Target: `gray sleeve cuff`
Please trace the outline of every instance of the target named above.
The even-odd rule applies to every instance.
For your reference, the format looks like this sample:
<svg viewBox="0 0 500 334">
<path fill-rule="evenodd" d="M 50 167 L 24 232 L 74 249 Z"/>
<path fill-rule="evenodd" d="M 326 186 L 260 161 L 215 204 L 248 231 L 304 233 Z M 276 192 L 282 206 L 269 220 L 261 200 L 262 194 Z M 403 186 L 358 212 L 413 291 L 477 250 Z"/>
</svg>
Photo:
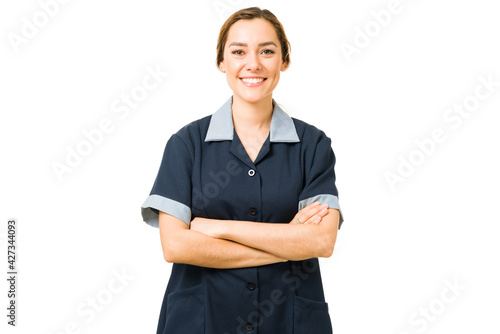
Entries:
<svg viewBox="0 0 500 334">
<path fill-rule="evenodd" d="M 327 203 L 329 208 L 338 209 L 340 214 L 339 220 L 339 224 L 338 228 L 340 229 L 341 226 L 343 222 L 344 221 L 342 212 L 340 208 L 339 203 L 338 197 L 330 194 L 322 194 L 316 196 L 305 199 L 299 202 L 298 207 L 299 212 L 302 208 L 303 208 L 316 201 L 317 201 L 322 204 L 323 204 Z"/>
<path fill-rule="evenodd" d="M 159 211 L 167 213 L 185 222 L 189 228 L 191 219 L 191 211 L 189 207 L 181 203 L 159 195 L 153 194 L 148 197 L 141 207 L 142 220 L 151 226 L 158 228 L 159 226 Z"/>
</svg>

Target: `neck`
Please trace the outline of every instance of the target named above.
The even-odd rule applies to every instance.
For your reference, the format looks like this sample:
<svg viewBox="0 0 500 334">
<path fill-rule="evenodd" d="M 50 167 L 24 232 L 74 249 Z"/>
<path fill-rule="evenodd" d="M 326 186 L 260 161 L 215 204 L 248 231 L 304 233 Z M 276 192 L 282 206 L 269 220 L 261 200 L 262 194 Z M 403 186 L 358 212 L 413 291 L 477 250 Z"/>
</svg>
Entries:
<svg viewBox="0 0 500 334">
<path fill-rule="evenodd" d="M 266 98 L 256 103 L 249 103 L 233 95 L 232 112 L 233 123 L 236 130 L 240 129 L 244 131 L 256 131 L 265 128 L 269 129 L 272 117 L 273 110 L 272 99 L 272 95 L 267 96 Z"/>
</svg>

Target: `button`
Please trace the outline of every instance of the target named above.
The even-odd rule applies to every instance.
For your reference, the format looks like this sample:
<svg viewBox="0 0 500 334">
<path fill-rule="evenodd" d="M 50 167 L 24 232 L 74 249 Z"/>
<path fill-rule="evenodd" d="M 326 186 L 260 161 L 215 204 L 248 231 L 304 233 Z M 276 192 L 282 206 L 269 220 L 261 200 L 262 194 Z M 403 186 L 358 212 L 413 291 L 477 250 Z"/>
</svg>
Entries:
<svg viewBox="0 0 500 334">
<path fill-rule="evenodd" d="M 249 283 L 248 282 L 247 287 L 249 290 L 254 290 L 255 288 L 255 284 L 251 283 Z"/>
<path fill-rule="evenodd" d="M 253 329 L 253 325 L 249 323 L 247 323 L 246 328 L 248 331 L 254 330 Z"/>
<path fill-rule="evenodd" d="M 255 208 L 251 208 L 249 211 L 250 215 L 255 216 L 257 214 L 257 210 Z"/>
<path fill-rule="evenodd" d="M 248 175 L 252 177 L 253 176 L 255 175 L 255 170 L 251 169 L 248 171 Z"/>
</svg>

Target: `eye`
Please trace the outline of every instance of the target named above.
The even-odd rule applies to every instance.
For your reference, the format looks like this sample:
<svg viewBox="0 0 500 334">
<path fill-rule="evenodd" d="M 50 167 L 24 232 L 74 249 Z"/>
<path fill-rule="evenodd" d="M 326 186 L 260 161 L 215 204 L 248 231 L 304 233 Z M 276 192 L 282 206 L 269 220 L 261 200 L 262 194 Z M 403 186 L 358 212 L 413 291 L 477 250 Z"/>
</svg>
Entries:
<svg viewBox="0 0 500 334">
<path fill-rule="evenodd" d="M 274 54 L 275 52 L 274 51 L 269 49 L 266 49 L 262 51 L 263 53 L 268 54 Z"/>
<path fill-rule="evenodd" d="M 234 50 L 233 49 L 232 54 L 242 55 L 243 53 L 243 51 L 241 50 Z"/>
</svg>

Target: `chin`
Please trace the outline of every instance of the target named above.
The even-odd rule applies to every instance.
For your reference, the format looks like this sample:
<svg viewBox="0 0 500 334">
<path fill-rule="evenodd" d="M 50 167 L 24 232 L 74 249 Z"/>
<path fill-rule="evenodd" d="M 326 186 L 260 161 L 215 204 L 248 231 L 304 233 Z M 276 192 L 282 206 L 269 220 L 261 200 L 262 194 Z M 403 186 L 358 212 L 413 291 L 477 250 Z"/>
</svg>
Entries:
<svg viewBox="0 0 500 334">
<path fill-rule="evenodd" d="M 241 94 L 237 94 L 241 99 L 249 103 L 257 103 L 261 101 L 271 94 L 247 94 L 243 93 Z"/>
</svg>

